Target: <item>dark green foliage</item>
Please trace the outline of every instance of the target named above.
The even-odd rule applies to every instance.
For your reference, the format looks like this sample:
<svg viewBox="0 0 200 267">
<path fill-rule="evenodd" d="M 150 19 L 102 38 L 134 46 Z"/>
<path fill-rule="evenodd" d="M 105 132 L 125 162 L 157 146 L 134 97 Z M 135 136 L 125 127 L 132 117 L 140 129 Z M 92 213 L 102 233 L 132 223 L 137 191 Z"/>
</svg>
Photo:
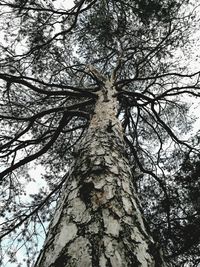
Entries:
<svg viewBox="0 0 200 267">
<path fill-rule="evenodd" d="M 143 207 L 147 216 L 146 217 L 153 232 L 154 239 L 160 244 L 162 244 L 168 254 L 168 261 L 172 261 L 173 266 L 194 266 L 198 266 L 199 262 L 200 246 L 200 210 L 199 206 L 200 186 L 200 165 L 199 156 L 191 157 L 187 155 L 180 167 L 180 169 L 172 177 L 166 176 L 169 198 L 168 200 L 161 192 L 157 194 L 156 199 L 155 198 L 155 190 L 160 191 L 155 183 L 154 186 L 154 190 L 152 190 L 152 183 L 149 182 L 149 184 L 143 192 Z M 166 211 L 169 206 L 170 208 L 170 219 L 167 226 L 165 218 Z M 147 208 L 147 203 L 152 203 L 152 207 Z"/>
</svg>

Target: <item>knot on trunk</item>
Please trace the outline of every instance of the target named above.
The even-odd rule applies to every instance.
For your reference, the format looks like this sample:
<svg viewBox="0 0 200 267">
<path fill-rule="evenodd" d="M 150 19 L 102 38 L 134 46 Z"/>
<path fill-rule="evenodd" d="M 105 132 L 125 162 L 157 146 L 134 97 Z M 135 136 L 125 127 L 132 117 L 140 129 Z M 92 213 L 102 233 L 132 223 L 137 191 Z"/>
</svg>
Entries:
<svg viewBox="0 0 200 267">
<path fill-rule="evenodd" d="M 89 183 L 83 183 L 80 188 L 80 197 L 82 201 L 86 204 L 90 204 L 91 202 L 92 192 L 94 189 L 94 184 L 91 182 L 87 182 Z"/>
</svg>

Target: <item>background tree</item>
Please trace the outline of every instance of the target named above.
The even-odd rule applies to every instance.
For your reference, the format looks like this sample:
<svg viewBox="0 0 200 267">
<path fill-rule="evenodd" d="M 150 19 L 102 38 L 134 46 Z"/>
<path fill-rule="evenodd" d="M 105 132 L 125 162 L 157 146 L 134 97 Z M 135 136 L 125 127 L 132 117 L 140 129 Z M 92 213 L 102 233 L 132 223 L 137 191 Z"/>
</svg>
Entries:
<svg viewBox="0 0 200 267">
<path fill-rule="evenodd" d="M 199 72 L 189 73 L 185 66 L 180 66 L 176 56 L 177 49 L 187 49 L 192 44 L 188 42 L 194 26 L 195 8 L 190 1 L 118 1 L 104 0 L 86 1 L 74 1 L 72 8 L 67 8 L 65 2 L 62 7 L 59 1 L 0 1 L 2 33 L 4 38 L 1 42 L 0 78 L 1 82 L 1 148 L 1 184 L 2 216 L 1 220 L 2 262 L 6 255 L 10 256 L 10 261 L 15 261 L 16 252 L 23 246 L 26 250 L 26 265 L 31 266 L 33 257 L 37 254 L 42 230 L 46 231 L 47 223 L 52 217 L 55 205 L 67 176 L 67 172 L 76 154 L 75 147 L 84 135 L 89 125 L 102 84 L 92 68 L 98 69 L 104 77 L 113 78 L 117 92 L 115 96 L 119 102 L 118 117 L 121 121 L 126 145 L 126 152 L 133 174 L 135 187 L 142 202 L 143 211 L 154 237 L 164 249 L 165 255 L 175 266 L 185 265 L 198 266 L 199 242 L 195 235 L 191 236 L 191 225 L 198 232 L 198 210 L 195 205 L 198 176 L 194 164 L 191 173 L 196 173 L 196 178 L 189 182 L 185 160 L 186 154 L 194 158 L 198 151 L 198 138 L 185 141 L 192 122 L 188 112 L 192 102 L 184 100 L 185 96 L 190 96 L 196 99 L 199 95 Z M 28 171 L 32 163 L 44 165 L 46 171 L 42 176 L 46 183 L 46 187 L 41 187 L 39 193 L 26 198 L 24 184 L 32 179 Z M 184 161 L 180 174 L 177 170 Z"/>
</svg>

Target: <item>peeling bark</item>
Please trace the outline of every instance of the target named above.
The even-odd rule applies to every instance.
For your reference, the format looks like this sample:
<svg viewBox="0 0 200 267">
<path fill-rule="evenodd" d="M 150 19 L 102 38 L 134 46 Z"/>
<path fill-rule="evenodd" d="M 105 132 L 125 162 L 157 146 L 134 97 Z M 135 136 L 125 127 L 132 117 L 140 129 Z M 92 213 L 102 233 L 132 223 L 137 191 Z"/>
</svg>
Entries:
<svg viewBox="0 0 200 267">
<path fill-rule="evenodd" d="M 119 121 L 116 117 L 117 111 L 117 101 L 114 95 L 116 92 L 111 80 L 107 80 L 99 94 L 94 113 L 87 132 L 77 147 L 76 155 L 79 155 L 74 163 L 69 180 L 68 180 L 61 200 L 58 205 L 53 219 L 50 226 L 48 235 L 42 251 L 34 267 L 135 267 L 165 267 L 162 257 L 148 231 L 145 226 L 139 207 L 139 203 L 132 182 L 132 178 L 128 160 L 125 155 L 122 129 Z"/>
</svg>

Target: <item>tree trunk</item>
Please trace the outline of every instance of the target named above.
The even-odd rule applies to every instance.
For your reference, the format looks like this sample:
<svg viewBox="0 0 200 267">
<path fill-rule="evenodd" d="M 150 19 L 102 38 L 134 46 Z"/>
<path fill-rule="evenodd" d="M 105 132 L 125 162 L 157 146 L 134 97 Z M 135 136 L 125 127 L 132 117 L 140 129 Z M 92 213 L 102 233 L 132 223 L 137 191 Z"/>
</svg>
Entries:
<svg viewBox="0 0 200 267">
<path fill-rule="evenodd" d="M 111 80 L 103 81 L 102 90 L 98 93 L 99 97 L 96 104 L 95 111 L 91 120 L 89 128 L 76 149 L 76 158 L 62 196 L 49 229 L 47 239 L 36 263 L 34 267 L 136 267 L 147 267 L 151 266 L 158 267 L 162 267 L 166 266 L 155 244 L 146 228 L 140 211 L 137 197 L 134 190 L 132 182 L 133 178 L 130 169 L 125 153 L 122 128 L 119 121 L 116 117 L 117 108 L 116 92 Z"/>
</svg>

